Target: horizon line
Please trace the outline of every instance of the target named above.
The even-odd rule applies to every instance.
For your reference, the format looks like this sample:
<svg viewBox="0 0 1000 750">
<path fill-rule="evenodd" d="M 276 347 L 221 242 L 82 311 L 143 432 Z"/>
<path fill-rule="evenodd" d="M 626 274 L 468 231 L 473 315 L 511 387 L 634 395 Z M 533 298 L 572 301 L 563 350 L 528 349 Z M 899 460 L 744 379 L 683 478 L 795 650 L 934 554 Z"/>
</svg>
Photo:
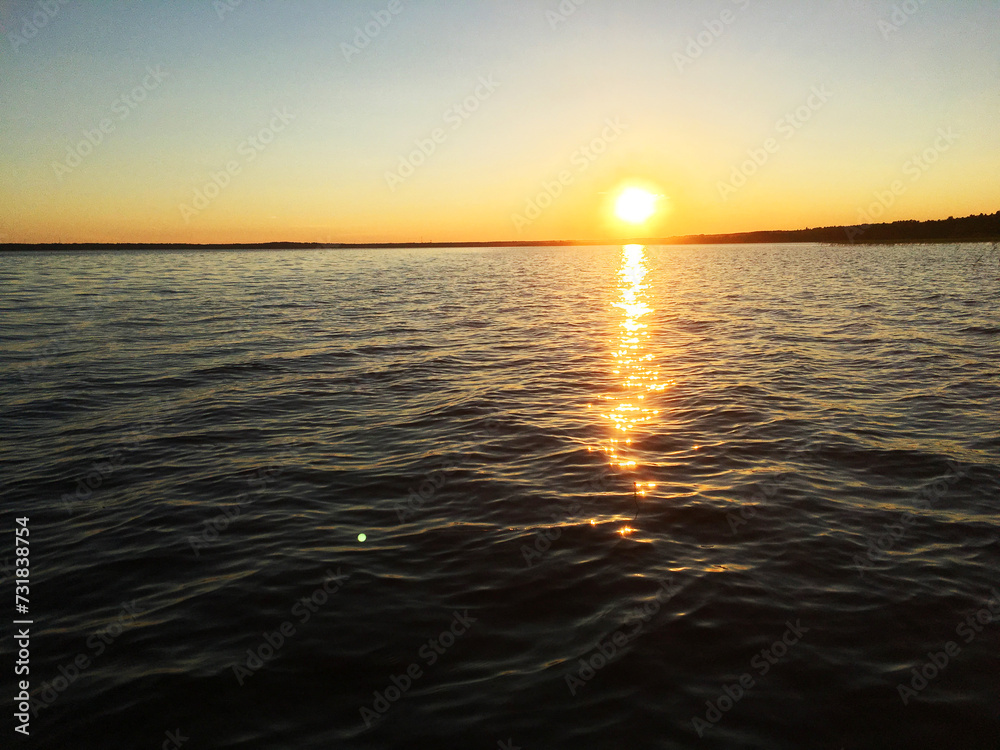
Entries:
<svg viewBox="0 0 1000 750">
<path fill-rule="evenodd" d="M 827 244 L 887 244 L 912 241 L 947 242 L 961 241 L 1000 242 L 1000 210 L 992 214 L 981 213 L 957 218 L 922 220 L 909 219 L 873 224 L 838 225 L 786 230 L 755 230 L 741 232 L 630 238 L 462 241 L 341 242 L 273 240 L 257 242 L 103 242 L 96 241 L 58 242 L 0 242 L 0 249 L 51 247 L 89 247 L 112 248 L 122 247 L 151 248 L 243 248 L 287 246 L 292 247 L 339 248 L 418 248 L 569 246 L 595 246 L 625 244 L 660 245 L 695 244 L 755 244 L 772 243 L 783 237 L 788 244 L 822 243 Z M 961 236 L 863 237 L 870 232 L 881 234 L 878 230 L 903 225 L 910 229 L 960 222 L 968 224 L 976 220 L 995 219 L 997 224 L 983 234 Z M 844 239 L 835 239 L 827 235 L 843 233 Z"/>
</svg>

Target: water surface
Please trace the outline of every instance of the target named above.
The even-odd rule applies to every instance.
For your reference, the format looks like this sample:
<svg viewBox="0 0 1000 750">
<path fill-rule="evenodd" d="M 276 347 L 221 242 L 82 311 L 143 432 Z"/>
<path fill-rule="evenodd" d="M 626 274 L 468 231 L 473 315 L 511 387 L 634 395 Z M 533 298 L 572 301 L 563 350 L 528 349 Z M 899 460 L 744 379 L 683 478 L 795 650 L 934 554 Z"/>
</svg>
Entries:
<svg viewBox="0 0 1000 750">
<path fill-rule="evenodd" d="M 980 245 L 849 247 L 765 246 L 69 253 L 0 255 L 0 461 L 5 518 L 32 517 L 32 686 L 39 708 L 30 740 L 35 748 L 158 748 L 178 728 L 191 748 L 497 748 L 499 742 L 525 748 L 996 748 L 999 735 L 1000 612 L 976 618 L 1000 583 L 1000 434 L 1000 280 Z M 938 673 L 911 696 L 912 669 Z M 952 641 L 946 666 L 926 668 Z M 0 644 L 6 665 L 13 661 L 12 641 Z"/>
</svg>

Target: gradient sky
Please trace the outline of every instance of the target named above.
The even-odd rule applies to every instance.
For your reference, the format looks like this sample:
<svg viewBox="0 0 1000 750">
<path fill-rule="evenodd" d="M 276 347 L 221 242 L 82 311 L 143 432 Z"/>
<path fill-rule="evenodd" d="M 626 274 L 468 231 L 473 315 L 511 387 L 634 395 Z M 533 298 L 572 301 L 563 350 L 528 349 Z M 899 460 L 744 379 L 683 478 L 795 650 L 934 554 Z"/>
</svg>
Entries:
<svg viewBox="0 0 1000 750">
<path fill-rule="evenodd" d="M 825 0 L 672 0 L 566 0 L 560 7 L 559 0 L 399 0 L 392 15 L 389 0 L 227 0 L 156 1 L 0 0 L 0 241 L 241 242 L 286 240 L 323 242 L 521 240 L 670 235 L 860 223 L 880 194 L 890 206 L 867 214 L 877 220 L 944 218 L 1000 210 L 1000 4 L 995 0 Z M 619 189 L 639 182 L 664 195 L 658 220 L 636 231 L 611 220 L 607 207 Z M 344 47 L 378 13 L 387 24 L 357 53 Z M 434 151 L 402 179 L 390 179 L 420 142 Z M 743 167 L 753 174 L 731 191 L 722 188 L 754 153 L 762 164 Z M 536 212 L 527 206 L 547 185 L 555 196 Z M 794 126 L 782 118 L 804 106 L 809 119 Z M 470 97 L 476 108 L 464 118 L 452 108 Z M 933 164 L 910 161 L 926 151 Z M 676 55 L 701 51 L 689 64 Z M 707 46 L 689 47 L 700 32 Z"/>
</svg>

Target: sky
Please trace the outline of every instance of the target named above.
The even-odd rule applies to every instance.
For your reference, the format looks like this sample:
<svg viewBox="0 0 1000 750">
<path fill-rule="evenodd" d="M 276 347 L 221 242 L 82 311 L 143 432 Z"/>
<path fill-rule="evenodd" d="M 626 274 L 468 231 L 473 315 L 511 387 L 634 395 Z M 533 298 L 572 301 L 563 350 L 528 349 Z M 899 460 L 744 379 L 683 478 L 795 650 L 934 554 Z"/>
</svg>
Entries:
<svg viewBox="0 0 1000 750">
<path fill-rule="evenodd" d="M 997 0 L 671 0 L 208 0 L 162 1 L 0 0 L 0 242 L 366 242 L 615 239 L 808 227 L 992 213 L 1000 209 L 1000 4 Z M 656 196 L 656 213 L 646 224 L 627 224 L 614 216 L 613 203 L 625 188 L 641 188 Z"/>
</svg>

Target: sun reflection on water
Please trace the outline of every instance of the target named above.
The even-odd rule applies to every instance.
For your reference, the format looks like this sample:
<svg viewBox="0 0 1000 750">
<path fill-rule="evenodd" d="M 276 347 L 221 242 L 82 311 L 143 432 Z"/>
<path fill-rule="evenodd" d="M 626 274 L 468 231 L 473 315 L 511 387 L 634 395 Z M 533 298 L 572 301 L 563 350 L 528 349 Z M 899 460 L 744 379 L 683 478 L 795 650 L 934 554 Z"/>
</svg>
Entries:
<svg viewBox="0 0 1000 750">
<path fill-rule="evenodd" d="M 619 296 L 613 307 L 620 309 L 619 333 L 614 343 L 615 348 L 612 352 L 615 364 L 614 374 L 620 376 L 620 387 L 614 394 L 603 397 L 607 410 L 600 415 L 610 422 L 613 436 L 602 449 L 608 454 L 611 466 L 628 472 L 636 502 L 650 490 L 656 487 L 655 483 L 640 481 L 640 469 L 632 442 L 637 430 L 649 424 L 661 413 L 648 403 L 655 400 L 647 397 L 665 389 L 669 384 L 660 380 L 660 370 L 649 350 L 649 315 L 655 311 L 649 305 L 645 246 L 633 244 L 624 246 L 621 265 L 619 271 Z M 618 531 L 623 537 L 633 533 L 635 529 L 625 526 Z"/>
</svg>

